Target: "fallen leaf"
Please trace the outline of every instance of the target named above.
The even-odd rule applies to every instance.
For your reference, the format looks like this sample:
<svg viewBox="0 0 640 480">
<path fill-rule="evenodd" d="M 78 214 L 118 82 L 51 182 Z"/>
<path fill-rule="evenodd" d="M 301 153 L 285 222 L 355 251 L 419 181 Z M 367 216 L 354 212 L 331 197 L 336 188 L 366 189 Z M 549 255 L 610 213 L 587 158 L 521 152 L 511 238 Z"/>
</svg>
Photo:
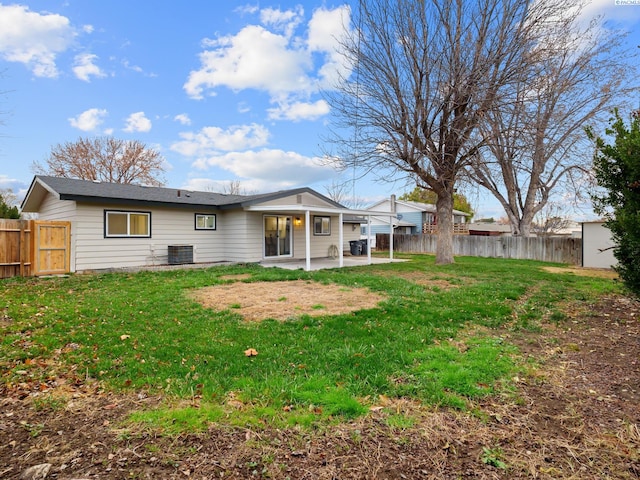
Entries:
<svg viewBox="0 0 640 480">
<path fill-rule="evenodd" d="M 253 349 L 254 348 L 250 348 L 246 350 L 245 349 L 244 354 L 248 357 L 257 356 L 258 354 L 257 350 Z"/>
</svg>

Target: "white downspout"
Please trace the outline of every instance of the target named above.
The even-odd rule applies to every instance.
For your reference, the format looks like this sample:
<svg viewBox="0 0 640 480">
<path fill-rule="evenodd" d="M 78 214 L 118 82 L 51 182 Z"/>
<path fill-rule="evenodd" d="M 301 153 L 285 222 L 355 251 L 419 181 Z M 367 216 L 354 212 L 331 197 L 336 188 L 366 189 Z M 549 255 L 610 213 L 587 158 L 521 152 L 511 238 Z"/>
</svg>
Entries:
<svg viewBox="0 0 640 480">
<path fill-rule="evenodd" d="M 305 214 L 305 257 L 306 263 L 305 270 L 310 272 L 311 268 L 311 261 L 310 257 L 311 253 L 310 236 L 310 211 L 306 209 Z"/>
</svg>

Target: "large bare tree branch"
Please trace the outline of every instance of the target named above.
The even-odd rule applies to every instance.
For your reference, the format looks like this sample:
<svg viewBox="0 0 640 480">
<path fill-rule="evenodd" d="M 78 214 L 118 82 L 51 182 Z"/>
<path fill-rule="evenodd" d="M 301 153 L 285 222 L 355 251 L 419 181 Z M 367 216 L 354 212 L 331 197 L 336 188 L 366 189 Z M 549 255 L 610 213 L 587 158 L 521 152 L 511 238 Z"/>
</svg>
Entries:
<svg viewBox="0 0 640 480">
<path fill-rule="evenodd" d="M 113 183 L 134 184 L 153 186 L 161 186 L 165 184 L 161 175 L 164 171 L 164 159 L 160 153 L 137 140 L 123 140 L 110 137 L 84 138 L 80 137 L 76 142 L 67 142 L 53 147 L 45 165 L 35 162 L 32 166 L 35 173 L 68 178 L 75 178 L 87 180 L 96 180 Z"/>
<path fill-rule="evenodd" d="M 529 60 L 529 52 L 541 25 L 567 7 L 556 2 L 541 0 L 449 0 L 361 0 L 355 21 L 356 28 L 343 44 L 344 53 L 353 67 L 353 74 L 341 82 L 335 93 L 327 95 L 334 112 L 334 139 L 339 151 L 329 157 L 339 158 L 343 167 L 376 173 L 379 178 L 397 181 L 399 176 L 427 186 L 437 194 L 438 227 L 437 263 L 453 263 L 452 237 L 453 233 L 452 214 L 455 185 L 468 166 L 477 158 L 485 140 L 476 133 L 487 112 L 496 109 L 524 69 L 521 65 Z"/>
<path fill-rule="evenodd" d="M 589 172 L 591 157 L 584 127 L 604 120 L 612 108 L 623 103 L 633 90 L 629 82 L 633 77 L 627 55 L 620 53 L 620 36 L 606 35 L 598 18 L 583 28 L 580 16 L 585 2 L 578 0 L 569 5 L 563 4 L 567 8 L 543 24 L 530 55 L 530 61 L 526 64 L 506 101 L 496 105 L 486 113 L 480 131 L 485 143 L 484 150 L 470 168 L 470 177 L 494 195 L 504 207 L 514 234 L 529 236 L 535 215 L 543 209 L 553 193 L 573 175 L 572 181 Z"/>
</svg>

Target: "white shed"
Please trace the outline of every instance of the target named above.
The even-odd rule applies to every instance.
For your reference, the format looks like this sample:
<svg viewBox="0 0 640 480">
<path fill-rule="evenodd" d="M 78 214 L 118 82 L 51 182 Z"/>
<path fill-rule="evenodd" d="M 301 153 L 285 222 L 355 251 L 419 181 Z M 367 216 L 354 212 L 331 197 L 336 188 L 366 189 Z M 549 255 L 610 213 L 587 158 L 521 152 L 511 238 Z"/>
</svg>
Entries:
<svg viewBox="0 0 640 480">
<path fill-rule="evenodd" d="M 611 232 L 602 221 L 582 222 L 582 244 L 583 248 L 582 257 L 582 266 L 593 268 L 611 268 L 618 263 L 614 256 L 613 251 L 614 243 L 612 239 Z"/>
</svg>

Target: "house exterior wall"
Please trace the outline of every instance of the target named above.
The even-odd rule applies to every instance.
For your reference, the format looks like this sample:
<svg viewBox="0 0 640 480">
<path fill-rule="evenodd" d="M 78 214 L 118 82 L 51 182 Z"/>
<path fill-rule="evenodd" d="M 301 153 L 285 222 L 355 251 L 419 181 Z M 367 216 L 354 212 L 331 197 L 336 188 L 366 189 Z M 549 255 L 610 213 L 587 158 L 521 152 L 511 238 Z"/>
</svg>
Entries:
<svg viewBox="0 0 640 480">
<path fill-rule="evenodd" d="M 314 235 L 313 230 L 313 214 L 310 217 L 312 223 L 310 226 L 310 240 L 311 258 L 320 258 L 327 257 L 329 252 L 329 247 L 333 245 L 339 246 L 339 216 L 330 216 L 331 220 L 331 234 L 326 236 L 324 235 Z M 294 235 L 293 258 L 302 259 L 306 257 L 305 223 L 305 218 L 302 214 L 302 222 L 300 226 L 294 226 Z"/>
<path fill-rule="evenodd" d="M 222 216 L 222 222 L 220 228 L 223 234 L 224 244 L 223 255 L 225 261 L 240 262 L 259 262 L 263 257 L 263 252 L 264 232 L 263 228 L 264 222 L 262 214 L 257 212 L 233 211 L 227 211 Z"/>
<path fill-rule="evenodd" d="M 110 205 L 106 207 L 102 205 L 78 204 L 73 201 L 58 200 L 52 195 L 47 195 L 39 211 L 39 218 L 46 220 L 67 220 L 72 222 L 71 241 L 71 271 L 82 271 L 151 265 L 168 264 L 168 245 L 193 245 L 194 262 L 214 262 L 226 260 L 226 245 L 224 232 L 225 226 L 235 222 L 226 218 L 237 216 L 236 212 L 222 213 L 200 208 L 189 210 L 177 210 L 166 208 L 141 208 L 124 205 Z M 104 210 L 141 211 L 151 213 L 151 238 L 104 238 Z M 195 230 L 195 213 L 216 213 L 216 230 Z M 234 249 L 243 242 L 235 242 Z"/>
<path fill-rule="evenodd" d="M 422 227 L 423 213 L 418 211 L 412 211 L 402 212 L 398 208 L 398 218 L 404 223 L 410 223 L 416 226 L 411 226 L 411 231 L 406 233 L 412 234 L 417 233 L 421 233 Z"/>
<path fill-rule="evenodd" d="M 238 210 L 218 210 L 202 207 L 174 209 L 169 207 L 91 204 L 59 199 L 53 194 L 47 194 L 39 209 L 39 216 L 44 220 L 71 220 L 71 271 L 75 272 L 168 264 L 168 245 L 193 245 L 193 262 L 202 263 L 225 261 L 240 262 L 258 262 L 264 259 L 264 212 Z M 130 212 L 148 212 L 151 216 L 151 238 L 125 237 L 111 238 L 105 237 L 105 209 Z M 328 257 L 330 246 L 339 246 L 340 215 L 326 215 L 331 217 L 331 234 L 326 236 L 313 234 L 313 224 L 310 229 L 311 258 Z M 298 259 L 304 259 L 306 255 L 305 234 L 305 214 L 273 213 L 268 214 L 303 218 L 300 226 L 293 223 L 292 257 Z M 271 202 L 264 205 L 292 205 L 300 201 L 305 205 L 313 205 L 324 208 L 333 207 L 329 203 L 308 193 L 302 193 Z M 195 213 L 216 214 L 216 230 L 195 230 Z M 347 224 L 343 231 L 343 251 L 349 251 L 349 240 L 360 240 L 360 229 Z"/>
<path fill-rule="evenodd" d="M 603 222 L 590 222 L 582 224 L 583 260 L 582 267 L 603 268 L 611 268 L 618 263 L 614 256 L 612 247 L 615 245 L 611 237 L 611 231 L 605 226 Z"/>
<path fill-rule="evenodd" d="M 165 208 L 140 208 L 123 205 L 111 205 L 107 208 L 96 205 L 78 205 L 76 218 L 75 259 L 77 271 L 168 264 L 168 245 L 193 245 L 193 262 L 215 262 L 225 260 L 224 251 L 224 239 L 222 233 L 223 216 L 216 212 L 216 230 L 195 230 L 195 213 L 214 213 L 203 209 L 187 210 L 176 210 Z M 151 238 L 105 238 L 104 233 L 104 210 L 138 211 L 151 213 Z"/>
<path fill-rule="evenodd" d="M 342 246 L 343 252 L 350 252 L 350 241 L 356 241 L 362 239 L 361 232 L 361 226 L 358 224 L 353 224 L 349 223 L 344 225 L 343 230 L 343 244 Z M 366 228 L 366 224 L 363 224 L 365 231 L 366 232 Z M 365 232 L 365 239 L 367 234 Z"/>
</svg>

